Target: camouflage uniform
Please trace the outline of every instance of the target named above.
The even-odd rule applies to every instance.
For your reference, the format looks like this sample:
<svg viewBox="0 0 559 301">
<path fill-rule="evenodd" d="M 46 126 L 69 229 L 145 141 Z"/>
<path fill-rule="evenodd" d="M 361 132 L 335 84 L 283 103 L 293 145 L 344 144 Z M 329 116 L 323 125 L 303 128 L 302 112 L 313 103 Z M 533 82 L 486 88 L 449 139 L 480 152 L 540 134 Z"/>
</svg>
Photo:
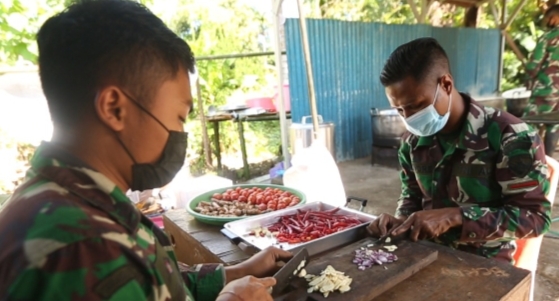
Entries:
<svg viewBox="0 0 559 301">
<path fill-rule="evenodd" d="M 556 111 L 559 111 L 559 27 L 555 27 L 544 34 L 538 42 L 526 67 L 526 71 L 530 79 L 529 85 L 532 91 L 532 95 L 523 115 L 528 116 L 543 114 Z M 559 125 L 546 125 L 546 134 L 553 135 L 558 135 Z"/>
<path fill-rule="evenodd" d="M 399 159 L 401 166 L 402 191 L 395 216 L 408 216 L 417 211 L 450 207 L 460 207 L 463 220 L 462 228 L 454 228 L 437 238 L 436 242 L 458 249 L 487 257 L 493 257 L 511 262 L 516 246 L 514 241 L 520 238 L 537 236 L 547 231 L 550 224 L 550 203 L 545 196 L 549 189 L 548 171 L 540 138 L 531 128 L 517 118 L 509 114 L 489 107 L 485 107 L 472 100 L 466 95 L 462 95 L 468 114 L 464 126 L 452 136 L 439 134 L 427 137 L 418 137 L 408 133 L 404 135 L 399 152 Z"/>
<path fill-rule="evenodd" d="M 225 281 L 225 272 L 222 265 L 201 265 L 189 267 L 177 263 L 171 244 L 165 233 L 138 211 L 120 189 L 103 175 L 89 168 L 83 163 L 49 143 L 43 143 L 38 149 L 31 162 L 32 167 L 27 174 L 27 181 L 18 189 L 0 214 L 0 300 L 61 300 L 215 300 Z"/>
</svg>

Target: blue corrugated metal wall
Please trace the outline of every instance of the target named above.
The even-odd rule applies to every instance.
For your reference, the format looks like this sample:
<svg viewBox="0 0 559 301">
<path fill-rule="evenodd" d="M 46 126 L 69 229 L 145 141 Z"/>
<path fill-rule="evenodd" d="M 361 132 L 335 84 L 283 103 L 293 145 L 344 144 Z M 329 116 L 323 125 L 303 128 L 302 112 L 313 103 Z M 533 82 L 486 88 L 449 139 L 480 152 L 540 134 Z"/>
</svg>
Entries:
<svg viewBox="0 0 559 301">
<path fill-rule="evenodd" d="M 475 95 L 493 94 L 497 89 L 500 46 L 499 48 L 500 34 L 497 30 L 486 30 L 459 28 L 436 28 L 425 25 L 389 25 L 377 23 L 348 22 L 332 20 L 308 20 L 307 26 L 312 60 L 318 112 L 324 119 L 335 123 L 336 153 L 337 161 L 345 161 L 370 155 L 372 147 L 372 131 L 369 111 L 371 107 L 382 108 L 389 108 L 383 88 L 378 78 L 385 61 L 393 50 L 400 45 L 419 37 L 432 36 L 438 40 L 448 53 L 457 88 Z M 285 26 L 285 35 L 287 51 L 292 115 L 294 122 L 300 122 L 302 116 L 310 115 L 307 84 L 298 20 L 288 19 Z"/>
</svg>

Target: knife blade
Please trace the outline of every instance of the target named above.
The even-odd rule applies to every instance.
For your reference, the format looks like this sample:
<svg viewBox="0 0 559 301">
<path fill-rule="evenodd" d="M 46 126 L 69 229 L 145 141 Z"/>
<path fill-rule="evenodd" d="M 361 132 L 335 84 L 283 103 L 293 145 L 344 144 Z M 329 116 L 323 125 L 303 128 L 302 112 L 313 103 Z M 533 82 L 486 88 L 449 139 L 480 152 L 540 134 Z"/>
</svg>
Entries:
<svg viewBox="0 0 559 301">
<path fill-rule="evenodd" d="M 407 235 L 409 231 L 404 232 L 396 236 L 392 236 L 392 232 L 389 232 L 383 236 L 371 242 L 373 244 L 386 244 L 384 243 L 394 244 L 399 241 L 406 238 Z M 390 241 L 388 242 L 385 241 L 389 238 L 390 238 Z"/>
<path fill-rule="evenodd" d="M 272 295 L 276 295 L 280 293 L 284 290 L 289 286 L 291 280 L 299 273 L 301 269 L 305 267 L 308 262 L 309 254 L 306 248 L 303 248 L 288 261 L 273 277 L 276 279 L 276 284 L 273 288 Z"/>
</svg>

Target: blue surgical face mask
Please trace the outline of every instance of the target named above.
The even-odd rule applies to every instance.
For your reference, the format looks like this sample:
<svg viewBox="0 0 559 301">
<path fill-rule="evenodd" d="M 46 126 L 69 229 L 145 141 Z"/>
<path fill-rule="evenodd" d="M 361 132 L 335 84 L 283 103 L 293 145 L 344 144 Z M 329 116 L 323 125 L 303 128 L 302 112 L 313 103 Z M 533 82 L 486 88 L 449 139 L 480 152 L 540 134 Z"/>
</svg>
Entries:
<svg viewBox="0 0 559 301">
<path fill-rule="evenodd" d="M 425 137 L 433 135 L 440 131 L 446 124 L 449 118 L 450 113 L 451 95 L 449 95 L 449 103 L 447 112 L 444 116 L 439 115 L 434 105 L 437 99 L 440 85 L 438 83 L 433 103 L 425 108 L 406 118 L 400 115 L 403 120 L 406 127 L 408 131 L 417 136 Z"/>
</svg>

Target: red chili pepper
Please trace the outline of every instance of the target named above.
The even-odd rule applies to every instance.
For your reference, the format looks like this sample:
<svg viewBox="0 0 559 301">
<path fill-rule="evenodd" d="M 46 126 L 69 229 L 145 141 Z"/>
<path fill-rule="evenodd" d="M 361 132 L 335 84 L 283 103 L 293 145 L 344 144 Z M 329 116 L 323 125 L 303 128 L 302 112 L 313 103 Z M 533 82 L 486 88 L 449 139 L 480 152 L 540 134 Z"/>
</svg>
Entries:
<svg viewBox="0 0 559 301">
<path fill-rule="evenodd" d="M 337 222 L 333 224 L 333 228 L 337 229 L 340 228 L 347 227 L 347 224 L 342 222 Z"/>
<path fill-rule="evenodd" d="M 299 222 L 292 218 L 290 218 L 287 220 L 293 224 L 293 225 L 298 226 L 299 226 Z"/>
<path fill-rule="evenodd" d="M 293 225 L 290 227 L 294 230 L 298 231 L 300 233 L 304 232 L 303 229 L 300 228 L 300 227 Z"/>
</svg>

